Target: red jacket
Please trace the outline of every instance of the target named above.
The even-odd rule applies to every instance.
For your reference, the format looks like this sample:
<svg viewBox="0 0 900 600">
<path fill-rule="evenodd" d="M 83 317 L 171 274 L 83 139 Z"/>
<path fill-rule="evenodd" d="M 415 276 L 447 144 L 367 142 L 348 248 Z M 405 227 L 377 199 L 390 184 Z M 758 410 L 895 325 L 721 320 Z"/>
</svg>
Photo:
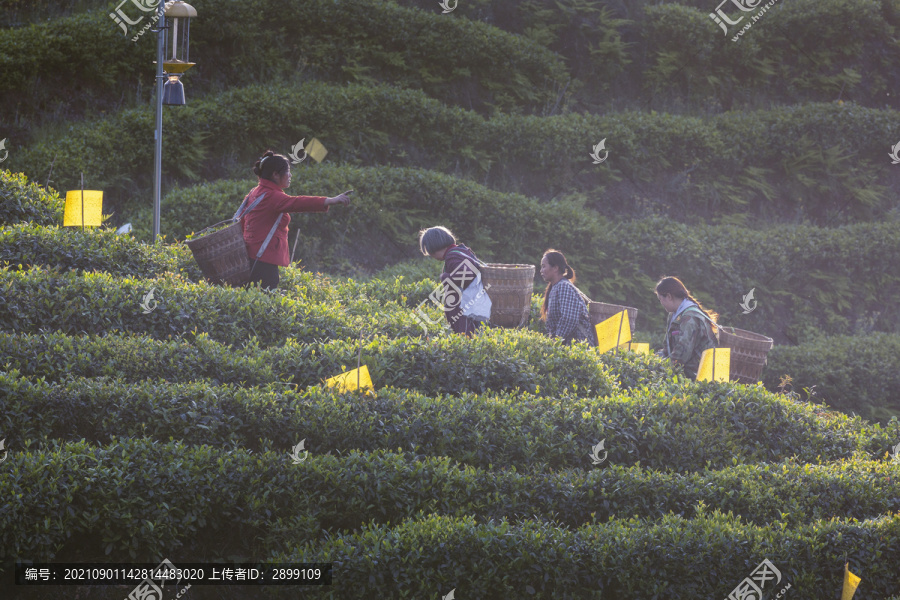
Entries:
<svg viewBox="0 0 900 600">
<path fill-rule="evenodd" d="M 252 189 L 247 199 L 248 206 L 263 192 L 267 195 L 253 210 L 241 219 L 243 235 L 251 263 L 256 259 L 256 255 L 269 233 L 279 213 L 302 212 L 327 212 L 328 208 L 325 204 L 326 196 L 291 196 L 286 194 L 272 181 L 259 178 L 259 185 Z M 280 266 L 288 266 L 290 259 L 288 237 L 288 226 L 291 219 L 289 214 L 284 214 L 275 233 L 259 261 Z"/>
</svg>

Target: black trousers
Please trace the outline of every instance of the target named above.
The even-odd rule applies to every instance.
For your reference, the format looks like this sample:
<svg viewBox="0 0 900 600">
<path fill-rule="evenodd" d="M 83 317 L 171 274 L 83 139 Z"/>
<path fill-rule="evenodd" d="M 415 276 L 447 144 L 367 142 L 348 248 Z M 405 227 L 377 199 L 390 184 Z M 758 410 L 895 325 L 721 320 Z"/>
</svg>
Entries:
<svg viewBox="0 0 900 600">
<path fill-rule="evenodd" d="M 279 281 L 279 269 L 278 265 L 271 264 L 260 261 L 256 261 L 255 267 L 251 261 L 252 272 L 248 285 L 253 286 L 259 283 L 263 289 L 270 290 L 277 288 Z"/>
</svg>

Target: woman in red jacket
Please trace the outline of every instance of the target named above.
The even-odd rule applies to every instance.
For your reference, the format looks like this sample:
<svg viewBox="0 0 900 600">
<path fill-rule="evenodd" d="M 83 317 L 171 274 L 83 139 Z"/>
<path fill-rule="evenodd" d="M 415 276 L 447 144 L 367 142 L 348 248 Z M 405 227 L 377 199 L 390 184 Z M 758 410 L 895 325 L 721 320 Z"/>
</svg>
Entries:
<svg viewBox="0 0 900 600">
<path fill-rule="evenodd" d="M 334 197 L 314 196 L 292 196 L 285 194 L 283 190 L 289 187 L 291 182 L 290 163 L 286 157 L 269 150 L 254 164 L 253 171 L 259 179 L 259 184 L 250 191 L 241 208 L 249 207 L 263 194 L 263 199 L 251 210 L 245 214 L 241 222 L 243 234 L 252 267 L 250 285 L 259 282 L 265 290 L 277 288 L 279 280 L 279 266 L 289 266 L 288 226 L 290 222 L 290 212 L 327 212 L 329 206 L 336 204 L 349 205 L 351 190 Z"/>
</svg>

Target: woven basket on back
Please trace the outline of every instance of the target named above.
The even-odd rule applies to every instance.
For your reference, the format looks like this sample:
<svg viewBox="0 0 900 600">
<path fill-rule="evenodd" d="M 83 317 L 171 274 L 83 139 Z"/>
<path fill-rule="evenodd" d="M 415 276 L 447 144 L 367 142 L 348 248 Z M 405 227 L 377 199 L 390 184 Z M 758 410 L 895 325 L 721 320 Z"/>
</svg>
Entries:
<svg viewBox="0 0 900 600">
<path fill-rule="evenodd" d="M 625 310 L 627 311 L 632 334 L 635 330 L 635 324 L 638 311 L 636 308 L 591 301 L 588 303 L 590 320 L 592 325 L 596 325 Z"/>
<path fill-rule="evenodd" d="M 767 354 L 774 344 L 772 338 L 752 332 L 731 327 L 725 327 L 719 326 L 719 346 L 731 348 L 731 362 L 730 379 L 741 383 L 754 384 L 760 380 L 763 369 L 767 362 Z"/>
<path fill-rule="evenodd" d="M 229 226 L 185 242 L 191 250 L 204 275 L 214 284 L 224 283 L 236 287 L 241 286 L 249 280 L 250 266 L 247 250 L 239 220 L 232 219 L 212 226 L 207 229 L 212 229 L 220 225 L 232 221 Z"/>
<path fill-rule="evenodd" d="M 535 269 L 534 265 L 510 264 L 501 264 L 491 263 L 481 267 L 482 282 L 492 303 L 490 322 L 494 325 L 511 328 L 522 327 L 527 324 L 530 314 Z"/>
</svg>

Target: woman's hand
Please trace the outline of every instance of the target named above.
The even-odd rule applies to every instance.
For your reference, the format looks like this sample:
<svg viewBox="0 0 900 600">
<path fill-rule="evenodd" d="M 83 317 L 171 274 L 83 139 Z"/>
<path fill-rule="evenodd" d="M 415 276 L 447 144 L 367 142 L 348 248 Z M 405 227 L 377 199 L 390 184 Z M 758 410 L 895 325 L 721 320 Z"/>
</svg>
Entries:
<svg viewBox="0 0 900 600">
<path fill-rule="evenodd" d="M 349 190 L 337 196 L 333 197 L 326 198 L 325 203 L 326 206 L 334 205 L 336 204 L 349 205 L 350 201 L 349 195 L 353 193 L 353 190 Z"/>
</svg>

